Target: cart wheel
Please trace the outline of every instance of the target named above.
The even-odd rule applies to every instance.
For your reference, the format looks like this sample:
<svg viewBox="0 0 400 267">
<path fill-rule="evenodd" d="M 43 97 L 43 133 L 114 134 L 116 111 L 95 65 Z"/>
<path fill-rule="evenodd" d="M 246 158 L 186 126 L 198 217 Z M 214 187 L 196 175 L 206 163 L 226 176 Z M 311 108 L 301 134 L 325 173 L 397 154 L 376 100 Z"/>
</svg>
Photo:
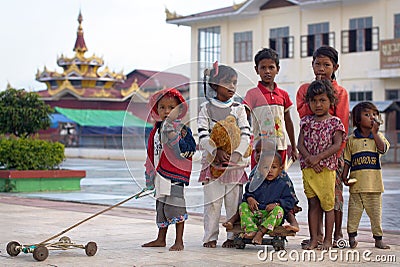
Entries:
<svg viewBox="0 0 400 267">
<path fill-rule="evenodd" d="M 66 236 L 64 236 L 60 238 L 59 241 L 65 243 L 72 243 L 70 238 Z"/>
<path fill-rule="evenodd" d="M 236 237 L 234 240 L 234 244 L 236 249 L 244 249 L 246 245 L 242 238 Z"/>
<path fill-rule="evenodd" d="M 33 258 L 38 261 L 44 261 L 48 256 L 48 249 L 44 246 L 37 246 L 33 251 Z"/>
<path fill-rule="evenodd" d="M 273 246 L 275 252 L 276 251 L 280 251 L 281 249 L 281 247 L 279 246 Z"/>
<path fill-rule="evenodd" d="M 97 244 L 94 242 L 88 242 L 86 246 L 85 247 L 85 252 L 87 256 L 94 256 L 96 254 L 97 250 Z"/>
<path fill-rule="evenodd" d="M 12 241 L 7 244 L 6 250 L 9 255 L 15 257 L 13 256 L 17 256 L 21 251 L 16 248 L 22 245 L 16 241 Z"/>
<path fill-rule="evenodd" d="M 241 244 L 236 244 L 235 247 L 237 249 L 244 249 L 246 245 L 245 243 Z"/>
<path fill-rule="evenodd" d="M 284 250 L 285 248 L 285 237 L 281 237 L 275 236 L 272 241 L 272 245 L 275 251 L 277 251 Z"/>
</svg>

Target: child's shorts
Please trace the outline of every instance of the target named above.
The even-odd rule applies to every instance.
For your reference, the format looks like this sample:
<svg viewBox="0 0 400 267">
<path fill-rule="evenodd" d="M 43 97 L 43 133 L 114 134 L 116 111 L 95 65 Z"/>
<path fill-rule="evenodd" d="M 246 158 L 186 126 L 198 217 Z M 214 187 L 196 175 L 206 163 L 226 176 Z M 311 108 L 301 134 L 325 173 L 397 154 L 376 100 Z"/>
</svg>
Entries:
<svg viewBox="0 0 400 267">
<path fill-rule="evenodd" d="M 323 171 L 321 173 L 317 173 L 311 168 L 306 168 L 302 170 L 303 176 L 303 181 L 304 191 L 307 198 L 312 198 L 317 196 L 320 202 L 321 208 L 325 211 L 329 211 L 334 209 L 335 199 L 335 191 L 336 171 L 327 169 L 328 168 L 323 168 Z"/>
<path fill-rule="evenodd" d="M 156 213 L 157 211 L 156 220 L 157 226 L 160 228 L 164 228 L 169 226 L 171 224 L 179 223 L 184 221 L 188 218 L 184 196 L 184 187 L 172 184 L 171 189 L 171 196 L 165 196 L 161 197 L 156 200 Z"/>
</svg>

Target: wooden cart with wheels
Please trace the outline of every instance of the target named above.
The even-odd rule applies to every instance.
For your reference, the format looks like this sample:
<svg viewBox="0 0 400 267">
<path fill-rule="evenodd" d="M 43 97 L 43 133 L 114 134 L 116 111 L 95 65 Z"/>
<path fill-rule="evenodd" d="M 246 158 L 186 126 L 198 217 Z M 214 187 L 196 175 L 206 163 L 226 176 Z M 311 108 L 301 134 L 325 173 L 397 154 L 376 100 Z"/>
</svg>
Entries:
<svg viewBox="0 0 400 267">
<path fill-rule="evenodd" d="M 43 242 L 32 245 L 22 245 L 16 241 L 12 241 L 7 244 L 6 250 L 9 255 L 13 257 L 17 256 L 21 252 L 26 253 L 32 253 L 35 260 L 39 261 L 43 261 L 48 258 L 49 250 L 65 250 L 69 249 L 78 248 L 85 249 L 86 256 L 94 256 L 97 251 L 97 244 L 91 241 L 84 245 L 73 243 L 69 237 L 65 236 L 61 237 L 58 241 L 54 242 L 49 242 L 58 237 L 80 225 L 85 222 L 101 214 L 125 203 L 130 200 L 140 198 L 154 193 L 153 189 L 144 188 L 144 189 L 132 196 L 116 204 L 96 213 L 85 219 L 73 225 L 59 233 L 43 241 Z"/>
<path fill-rule="evenodd" d="M 78 244 L 71 242 L 70 238 L 66 236 L 62 236 L 58 241 L 49 243 L 44 243 L 32 245 L 22 245 L 16 241 L 12 241 L 7 244 L 7 253 L 11 256 L 17 256 L 21 252 L 26 253 L 32 253 L 35 260 L 39 261 L 43 261 L 48 258 L 49 250 L 65 250 L 69 249 L 78 248 L 85 249 L 86 256 L 94 256 L 97 251 L 97 244 L 94 242 L 89 242 L 85 245 Z"/>
<path fill-rule="evenodd" d="M 268 234 L 270 236 L 264 236 L 263 240 L 261 245 L 269 245 L 273 247 L 275 251 L 277 251 L 285 249 L 285 242 L 287 242 L 286 236 L 295 236 L 295 232 L 287 230 L 282 226 L 276 226 L 274 231 Z M 232 229 L 226 231 L 235 233 L 234 244 L 237 249 L 244 249 L 247 244 L 256 245 L 252 241 L 252 239 L 244 238 L 243 235 L 244 234 L 240 226 L 240 223 L 235 223 Z"/>
</svg>

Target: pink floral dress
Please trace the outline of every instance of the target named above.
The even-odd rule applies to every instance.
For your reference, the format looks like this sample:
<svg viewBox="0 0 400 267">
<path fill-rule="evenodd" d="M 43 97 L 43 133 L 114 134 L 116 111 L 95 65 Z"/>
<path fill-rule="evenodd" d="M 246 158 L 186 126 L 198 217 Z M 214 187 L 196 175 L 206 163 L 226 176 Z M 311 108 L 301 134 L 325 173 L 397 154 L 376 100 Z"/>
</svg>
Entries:
<svg viewBox="0 0 400 267">
<path fill-rule="evenodd" d="M 304 136 L 304 145 L 305 147 L 311 155 L 317 155 L 322 152 L 329 148 L 333 143 L 333 137 L 336 131 L 342 131 L 342 141 L 346 140 L 346 135 L 343 123 L 341 121 L 338 117 L 332 116 L 324 120 L 320 121 L 316 121 L 314 116 L 306 116 L 301 119 L 300 124 L 300 129 L 303 130 Z M 338 166 L 337 152 L 331 156 L 320 161 L 320 166 L 325 167 L 331 170 L 336 170 Z M 301 169 L 308 168 L 302 156 L 300 156 L 300 163 Z"/>
</svg>

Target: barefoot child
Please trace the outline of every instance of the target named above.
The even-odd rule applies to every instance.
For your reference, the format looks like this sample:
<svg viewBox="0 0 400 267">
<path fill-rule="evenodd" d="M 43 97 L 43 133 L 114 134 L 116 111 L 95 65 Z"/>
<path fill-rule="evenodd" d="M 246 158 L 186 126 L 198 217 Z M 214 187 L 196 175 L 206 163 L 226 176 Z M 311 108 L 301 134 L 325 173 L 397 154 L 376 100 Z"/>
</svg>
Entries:
<svg viewBox="0 0 400 267">
<path fill-rule="evenodd" d="M 205 90 L 207 87 L 207 76 L 208 78 L 208 84 L 212 91 L 216 94 L 215 98 L 210 98 L 205 94 L 208 101 L 202 104 L 198 118 L 198 124 L 199 144 L 202 151 L 202 168 L 199 177 L 199 182 L 203 183 L 204 201 L 204 229 L 203 246 L 209 248 L 216 248 L 219 232 L 219 222 L 221 214 L 222 203 L 224 202 L 227 217 L 232 217 L 237 211 L 243 192 L 243 184 L 249 180 L 245 171 L 245 166 L 233 169 L 226 169 L 222 175 L 217 177 L 212 173 L 211 164 L 217 162 L 235 165 L 240 161 L 247 150 L 250 143 L 250 129 L 244 105 L 233 100 L 236 90 L 238 76 L 236 71 L 231 67 L 223 65 L 218 66 L 217 61 L 211 70 L 206 70 L 204 80 Z M 216 147 L 214 142 L 210 140 L 210 133 L 217 121 L 222 120 L 231 115 L 236 119 L 237 126 L 240 128 L 240 137 L 239 146 L 233 151 L 231 155 L 221 149 Z M 227 239 L 222 245 L 222 247 L 234 248 L 233 233 L 227 232 Z"/>
<path fill-rule="evenodd" d="M 308 201 L 309 210 L 308 215 L 309 232 L 311 237 L 310 242 L 304 245 L 303 249 L 313 249 L 318 247 L 317 232 L 318 234 L 318 215 L 323 211 L 325 214 L 325 236 L 321 249 L 329 249 L 332 245 L 332 236 L 334 220 L 335 186 L 337 164 L 338 164 L 337 154 L 343 141 L 346 137 L 344 126 L 338 117 L 333 116 L 329 113 L 329 109 L 336 101 L 334 90 L 329 80 L 316 80 L 310 84 L 305 97 L 314 115 L 308 115 L 302 118 L 300 122 L 300 132 L 299 136 L 298 147 L 300 154 L 300 165 L 302 170 L 304 191 Z"/>
<path fill-rule="evenodd" d="M 347 135 L 349 120 L 349 98 L 346 89 L 338 84 L 336 78 L 336 72 L 339 68 L 338 59 L 338 52 L 332 47 L 324 45 L 314 51 L 312 61 L 312 66 L 316 81 L 317 80 L 325 79 L 330 80 L 335 91 L 336 103 L 330 107 L 329 114 L 339 117 L 344 126 Z M 335 202 L 334 211 L 335 215 L 334 232 L 334 239 L 333 246 L 337 248 L 337 240 L 342 239 L 343 237 L 342 228 L 343 206 L 343 184 L 341 179 L 344 162 L 342 153 L 345 147 L 345 142 L 343 142 L 338 153 L 338 157 L 339 163 L 336 172 L 335 197 Z M 307 115 L 313 115 L 313 113 L 310 109 L 309 105 L 305 102 L 305 96 L 310 83 L 305 83 L 300 86 L 296 94 L 297 109 L 300 119 Z M 323 213 L 319 214 L 318 241 L 322 243 L 323 237 Z M 305 245 L 310 241 L 307 239 L 302 241 L 302 245 Z"/>
<path fill-rule="evenodd" d="M 294 206 L 295 200 L 287 183 L 283 179 L 277 178 L 284 168 L 280 154 L 275 154 L 271 165 L 265 164 L 267 162 L 269 163 L 268 155 L 262 154 L 259 161 L 255 175 L 259 175 L 261 177 L 265 177 L 263 182 L 255 191 L 251 192 L 249 189 L 250 182 L 246 185 L 242 203 L 240 204 L 239 209 L 241 227 L 244 232 L 244 238 L 252 239 L 252 242 L 256 244 L 261 244 L 264 235 L 273 231 L 275 227 L 280 225 L 284 219 L 284 214 L 289 212 Z"/>
<path fill-rule="evenodd" d="M 184 186 L 188 186 L 192 167 L 192 156 L 197 148 L 190 129 L 179 121 L 184 117 L 188 108 L 187 104 L 179 91 L 174 89 L 166 89 L 154 94 L 150 100 L 152 115 L 157 121 L 150 134 L 148 142 L 145 177 L 146 177 L 146 185 L 148 189 L 156 188 L 156 222 L 159 229 L 158 235 L 156 240 L 143 244 L 142 247 L 165 247 L 167 231 L 170 224 L 175 224 L 176 228 L 176 237 L 174 245 L 170 247 L 169 251 L 179 251 L 184 249 L 183 238 L 184 222 L 188 217 L 186 210 L 184 195 Z"/>
<path fill-rule="evenodd" d="M 285 170 L 282 170 L 277 179 L 281 179 L 286 182 L 290 189 L 292 195 L 295 201 L 295 205 L 293 209 L 285 213 L 285 218 L 289 224 L 283 225 L 287 230 L 295 232 L 299 232 L 299 225 L 294 214 L 302 210 L 297 205 L 299 201 L 296 195 L 293 184 L 290 178 Z M 259 139 L 255 145 L 255 149 L 254 158 L 257 164 L 251 171 L 249 178 L 251 180 L 256 172 L 261 153 L 263 150 L 265 154 L 266 153 L 274 153 L 274 144 L 272 143 L 269 144 L 264 142 L 264 148 L 262 148 L 263 139 Z M 227 221 L 222 224 L 227 230 L 231 230 L 236 222 L 241 219 L 238 211 L 234 216 Z"/>
<path fill-rule="evenodd" d="M 382 249 L 389 249 L 390 247 L 382 242 L 382 237 L 383 233 L 381 224 L 382 212 L 382 194 L 384 190 L 380 161 L 380 157 L 388 151 L 390 145 L 386 138 L 379 131 L 380 122 L 378 109 L 373 103 L 367 102 L 361 102 L 352 109 L 353 124 L 356 128 L 347 143 L 344 154 L 345 164 L 342 178 L 345 184 L 350 187 L 350 194 L 348 206 L 348 217 L 347 230 L 349 238 L 350 247 L 354 249 L 357 245 L 356 237 L 359 224 L 364 208 L 370 220 L 373 237 L 375 240 L 375 247 Z M 356 179 L 355 183 L 350 184 L 347 177 L 350 170 L 350 178 Z"/>
</svg>

